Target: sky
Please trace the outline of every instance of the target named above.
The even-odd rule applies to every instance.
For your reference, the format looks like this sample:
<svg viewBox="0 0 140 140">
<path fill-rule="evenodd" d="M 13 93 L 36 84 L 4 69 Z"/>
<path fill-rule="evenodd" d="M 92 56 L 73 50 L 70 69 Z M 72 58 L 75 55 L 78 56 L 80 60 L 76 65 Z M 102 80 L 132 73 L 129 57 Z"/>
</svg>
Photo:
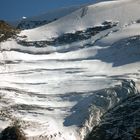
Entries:
<svg viewBox="0 0 140 140">
<path fill-rule="evenodd" d="M 95 0 L 0 0 L 0 20 L 15 20 L 20 19 L 24 16 L 26 17 L 35 16 L 39 15 L 51 10 L 57 9 L 63 7 L 71 6 L 74 5 L 78 5 L 82 4 L 89 3 L 93 2 Z"/>
</svg>

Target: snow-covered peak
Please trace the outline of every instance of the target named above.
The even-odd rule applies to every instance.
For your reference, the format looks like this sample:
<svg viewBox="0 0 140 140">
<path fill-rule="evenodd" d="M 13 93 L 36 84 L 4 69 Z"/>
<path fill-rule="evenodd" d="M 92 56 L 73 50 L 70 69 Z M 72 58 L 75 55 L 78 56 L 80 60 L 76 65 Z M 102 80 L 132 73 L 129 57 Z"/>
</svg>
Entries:
<svg viewBox="0 0 140 140">
<path fill-rule="evenodd" d="M 137 20 L 140 19 L 139 12 L 140 14 L 140 10 L 139 6 L 140 6 L 139 0 L 120 0 L 118 1 L 108 1 L 95 4 L 87 6 L 85 6 L 78 10 L 49 24 L 30 30 L 28 30 L 22 31 L 20 35 L 26 35 L 28 40 L 47 40 L 53 38 L 51 37 L 56 37 L 65 33 L 74 32 L 75 32 L 78 30 L 83 30 L 87 28 L 96 26 L 107 20 L 114 21 L 119 21 L 119 26 L 123 27 L 124 26 L 127 24 L 131 24 L 132 22 Z"/>
<path fill-rule="evenodd" d="M 79 5 L 75 5 L 67 7 L 64 7 L 53 10 L 51 10 L 47 12 L 36 16 L 28 17 L 23 16 L 22 18 L 16 21 L 6 21 L 10 24 L 18 28 L 23 30 L 26 29 L 30 29 L 38 27 L 49 23 L 54 21 L 71 13 L 85 6 L 90 4 L 91 3 L 87 3 L 85 4 Z M 107 1 L 105 0 L 94 0 L 92 3 L 97 3 L 103 1 Z"/>
</svg>

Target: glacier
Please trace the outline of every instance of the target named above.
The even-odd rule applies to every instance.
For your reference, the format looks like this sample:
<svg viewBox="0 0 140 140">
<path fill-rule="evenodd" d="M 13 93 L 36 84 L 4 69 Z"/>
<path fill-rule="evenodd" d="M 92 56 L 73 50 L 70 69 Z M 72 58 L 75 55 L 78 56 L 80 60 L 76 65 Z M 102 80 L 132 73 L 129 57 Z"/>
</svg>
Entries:
<svg viewBox="0 0 140 140">
<path fill-rule="evenodd" d="M 14 121 L 18 121 L 29 140 L 84 140 L 94 127 L 102 124 L 102 116 L 110 110 L 129 98 L 136 96 L 139 96 L 140 84 L 140 26 L 139 22 L 140 18 L 139 0 L 115 0 L 113 1 L 102 1 L 98 3 L 83 6 L 77 9 L 72 9 L 65 16 L 60 17 L 56 20 L 42 26 L 26 30 L 27 29 L 22 30 L 19 34 L 13 36 L 5 41 L 0 42 L 0 130 L 4 129 Z M 105 120 L 111 116 L 105 116 Z"/>
</svg>

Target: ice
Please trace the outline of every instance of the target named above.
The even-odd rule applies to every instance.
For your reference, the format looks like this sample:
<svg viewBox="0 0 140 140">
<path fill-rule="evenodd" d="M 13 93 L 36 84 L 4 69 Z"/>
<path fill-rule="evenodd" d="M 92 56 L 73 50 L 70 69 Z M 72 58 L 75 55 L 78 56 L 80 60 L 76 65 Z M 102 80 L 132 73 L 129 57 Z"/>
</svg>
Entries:
<svg viewBox="0 0 140 140">
<path fill-rule="evenodd" d="M 30 140 L 34 139 L 39 140 L 45 139 L 54 140 L 81 140 L 91 131 L 92 127 L 98 124 L 103 113 L 114 106 L 120 101 L 128 97 L 133 92 L 129 92 L 133 89 L 135 94 L 136 92 L 130 80 L 134 80 L 139 90 L 140 84 L 140 49 L 139 45 L 140 35 L 140 25 L 134 21 L 139 19 L 139 0 L 118 0 L 89 5 L 84 8 L 82 14 L 82 18 L 80 17 L 82 8 L 72 13 L 53 22 L 40 27 L 29 30 L 25 30 L 20 33 L 18 37 L 8 39 L 8 40 L 0 43 L 0 99 L 1 111 L 8 116 L 3 118 L 3 122 L 0 118 L 0 124 L 7 124 L 0 129 L 2 129 L 8 125 L 11 120 L 20 120 L 22 128 Z M 48 45 L 38 48 L 34 45 L 30 46 L 23 45 L 18 42 L 19 40 L 30 41 L 51 40 L 52 38 L 67 32 L 74 32 L 78 30 L 82 30 L 99 25 L 102 25 L 106 21 L 113 23 L 115 22 L 119 23 L 114 27 L 100 32 L 86 40 L 82 40 L 69 44 L 52 46 Z M 127 79 L 131 86 L 127 91 L 122 85 L 123 79 Z M 120 89 L 120 94 L 115 92 L 114 88 L 118 87 L 124 91 L 124 95 Z M 21 38 L 24 34 L 27 38 Z"/>
</svg>

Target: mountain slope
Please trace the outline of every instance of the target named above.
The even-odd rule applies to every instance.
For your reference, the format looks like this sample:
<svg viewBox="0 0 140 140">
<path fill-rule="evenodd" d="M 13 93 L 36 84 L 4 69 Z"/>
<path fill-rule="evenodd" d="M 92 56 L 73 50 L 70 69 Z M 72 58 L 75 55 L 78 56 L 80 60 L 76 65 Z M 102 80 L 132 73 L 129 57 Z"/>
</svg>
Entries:
<svg viewBox="0 0 140 140">
<path fill-rule="evenodd" d="M 139 96 L 139 92 L 137 90 L 140 86 L 140 42 L 139 1 L 137 0 L 119 0 L 117 1 L 103 2 L 86 6 L 74 12 L 51 23 L 29 30 L 25 30 L 18 34 L 15 38 L 11 38 L 6 41 L 0 43 L 0 117 L 0 129 L 6 128 L 11 122 L 16 121 L 20 122 L 21 126 L 29 140 L 65 140 L 83 140 L 90 131 L 102 121 L 101 117 L 111 109 L 118 106 L 124 101 L 126 104 L 131 102 L 134 96 Z"/>
<path fill-rule="evenodd" d="M 135 140 L 139 140 L 140 136 L 140 115 L 139 104 L 140 104 L 139 100 L 140 98 L 140 94 L 132 96 L 132 97 L 125 100 L 115 107 L 107 112 L 102 118 L 102 120 L 99 125 L 94 128 L 91 133 L 88 137 L 87 140 L 95 140 L 93 139 L 100 140 L 115 140 L 120 139 Z"/>
<path fill-rule="evenodd" d="M 18 30 L 7 23 L 5 21 L 1 20 L 0 21 L 0 42 L 6 40 L 11 37 L 12 37 L 18 33 L 19 33 L 19 30 Z"/>
<path fill-rule="evenodd" d="M 41 26 L 42 25 L 44 25 L 54 21 L 69 14 L 73 12 L 83 6 L 73 6 L 71 7 L 67 7 L 51 11 L 48 12 L 44 14 L 37 16 L 25 18 L 21 20 L 11 23 L 12 24 L 18 28 L 19 29 L 30 29 Z"/>
<path fill-rule="evenodd" d="M 83 7 L 87 5 L 89 5 L 89 3 L 82 5 L 78 5 L 67 7 L 62 8 L 54 10 L 48 11 L 48 12 L 37 16 L 29 17 L 23 17 L 22 19 L 15 21 L 9 21 L 10 24 L 18 28 L 19 29 L 30 29 L 44 25 L 52 22 L 57 20 L 58 19 L 63 17 Z M 96 3 L 102 1 L 106 1 L 104 0 L 96 0 L 91 3 Z"/>
<path fill-rule="evenodd" d="M 59 19 L 59 20 L 56 21 L 44 26 L 37 28 L 33 30 L 28 31 L 24 31 L 20 34 L 22 35 L 26 34 L 28 36 L 28 40 L 47 40 L 65 33 L 74 32 L 78 30 L 83 30 L 87 28 L 93 27 L 99 25 L 105 21 L 107 20 L 117 22 L 119 21 L 119 27 L 128 26 L 125 24 L 130 24 L 133 22 L 134 22 L 140 18 L 139 15 L 140 10 L 138 8 L 140 4 L 138 0 L 120 0 L 122 1 L 103 2 L 98 4 L 87 6 L 84 7 L 76 11 L 71 14 Z M 40 33 L 37 37 L 37 32 L 41 32 Z M 122 14 L 123 12 L 123 16 Z"/>
</svg>

